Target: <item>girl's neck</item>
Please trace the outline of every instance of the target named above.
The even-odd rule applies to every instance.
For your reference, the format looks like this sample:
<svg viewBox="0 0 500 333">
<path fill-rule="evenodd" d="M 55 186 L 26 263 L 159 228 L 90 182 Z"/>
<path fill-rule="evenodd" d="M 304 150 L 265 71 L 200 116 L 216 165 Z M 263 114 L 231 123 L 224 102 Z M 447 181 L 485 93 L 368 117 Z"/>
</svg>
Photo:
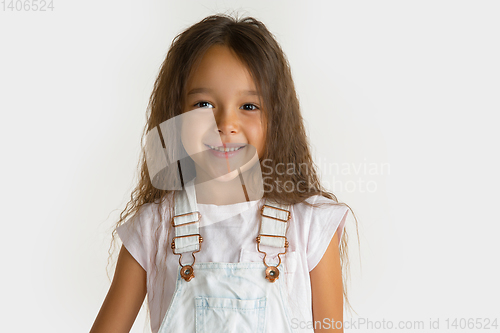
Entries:
<svg viewBox="0 0 500 333">
<path fill-rule="evenodd" d="M 234 179 L 227 181 L 219 181 L 215 179 L 201 182 L 195 181 L 195 186 L 197 201 L 198 204 L 228 205 L 247 201 L 239 177 L 235 177 Z"/>
</svg>

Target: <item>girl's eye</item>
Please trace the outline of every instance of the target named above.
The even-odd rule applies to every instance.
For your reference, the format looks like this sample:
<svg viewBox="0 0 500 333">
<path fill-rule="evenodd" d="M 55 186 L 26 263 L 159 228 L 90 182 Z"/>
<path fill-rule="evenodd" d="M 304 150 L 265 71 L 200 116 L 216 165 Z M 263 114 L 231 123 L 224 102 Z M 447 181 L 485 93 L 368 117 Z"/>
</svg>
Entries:
<svg viewBox="0 0 500 333">
<path fill-rule="evenodd" d="M 254 111 L 258 109 L 259 109 L 256 105 L 252 104 L 244 104 L 244 106 L 242 107 L 249 106 L 254 108 L 250 109 L 246 109 L 244 110 L 250 111 Z"/>
<path fill-rule="evenodd" d="M 195 104 L 194 105 L 194 106 L 198 106 L 202 108 L 203 108 L 207 105 L 205 104 L 211 105 L 210 103 L 205 101 L 200 101 L 202 102 L 199 102 Z M 212 107 L 213 109 L 213 106 Z"/>
<path fill-rule="evenodd" d="M 247 111 L 254 111 L 259 109 L 256 105 L 249 103 L 245 104 L 244 104 L 242 108 Z M 205 108 L 209 106 L 210 104 L 211 108 L 214 108 L 212 104 L 206 101 L 201 101 L 197 103 L 192 106 L 197 106 L 201 108 Z M 245 108 L 248 107 L 250 108 Z"/>
</svg>

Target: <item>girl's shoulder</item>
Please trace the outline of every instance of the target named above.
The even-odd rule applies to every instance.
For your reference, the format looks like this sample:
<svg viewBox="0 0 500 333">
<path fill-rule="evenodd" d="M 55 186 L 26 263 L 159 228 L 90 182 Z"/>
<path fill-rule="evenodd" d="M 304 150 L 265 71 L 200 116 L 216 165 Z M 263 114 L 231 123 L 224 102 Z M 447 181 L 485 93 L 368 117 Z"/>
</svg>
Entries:
<svg viewBox="0 0 500 333">
<path fill-rule="evenodd" d="M 330 215 L 336 213 L 340 213 L 344 214 L 349 209 L 344 203 L 340 203 L 332 199 L 326 197 L 322 195 L 314 195 L 309 197 L 302 202 L 294 204 L 291 208 L 296 214 L 307 215 L 320 215 L 318 216 Z"/>
<path fill-rule="evenodd" d="M 298 233 L 304 236 L 308 242 L 316 242 L 320 239 L 325 238 L 329 241 L 337 229 L 339 238 L 342 236 L 346 218 L 349 208 L 344 204 L 320 195 L 315 195 L 306 199 L 307 203 L 302 202 L 295 204 L 291 207 L 291 214 Z"/>
<path fill-rule="evenodd" d="M 310 272 L 319 262 L 332 240 L 336 232 L 337 234 L 337 240 L 339 245 L 343 234 L 347 213 L 349 209 L 345 204 L 337 202 L 321 195 L 315 195 L 304 200 L 308 203 L 303 202 L 293 205 L 291 209 L 292 217 L 292 222 L 294 225 L 295 236 L 299 246 L 306 255 L 307 263 Z"/>
<path fill-rule="evenodd" d="M 138 229 L 149 230 L 156 225 L 157 226 L 163 221 L 170 219 L 170 210 L 172 195 L 172 193 L 167 193 L 166 195 L 151 202 L 145 203 L 138 207 L 134 213 L 129 215 L 125 221 L 118 227 L 119 230 L 128 229 Z"/>
<path fill-rule="evenodd" d="M 336 215 L 344 215 L 348 208 L 345 204 L 339 203 L 334 200 L 321 195 L 314 195 L 309 197 L 302 202 L 291 205 L 290 210 L 292 216 L 298 217 L 302 220 L 312 220 L 321 219 L 325 217 Z M 173 192 L 169 192 L 160 199 L 157 199 L 153 202 L 143 204 L 134 215 L 128 218 L 126 222 L 134 222 L 143 224 L 154 224 L 161 221 L 170 220 L 171 216 L 171 209 L 173 205 Z M 262 198 L 254 207 L 260 207 L 266 202 Z M 212 206 L 210 205 L 202 205 L 205 206 Z"/>
<path fill-rule="evenodd" d="M 134 213 L 130 213 L 128 217 L 115 229 L 123 244 L 140 265 L 147 271 L 151 268 L 151 259 L 152 254 L 157 252 L 158 248 L 159 240 L 165 239 L 163 231 L 166 227 L 165 219 L 169 219 L 169 200 L 162 200 L 158 199 L 153 202 L 143 204 L 137 208 Z"/>
</svg>

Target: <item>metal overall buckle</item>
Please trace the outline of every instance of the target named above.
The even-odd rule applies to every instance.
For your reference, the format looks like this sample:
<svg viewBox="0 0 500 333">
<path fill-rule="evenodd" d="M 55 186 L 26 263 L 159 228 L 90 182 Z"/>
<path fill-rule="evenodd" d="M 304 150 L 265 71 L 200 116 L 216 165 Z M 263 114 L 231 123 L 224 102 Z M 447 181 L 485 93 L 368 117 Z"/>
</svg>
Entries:
<svg viewBox="0 0 500 333">
<path fill-rule="evenodd" d="M 194 253 L 201 251 L 201 243 L 204 241 L 200 234 L 188 234 L 190 235 L 177 236 L 172 239 L 171 247 L 174 254 L 180 255 L 179 259 L 179 263 L 182 268 L 180 272 L 182 278 L 188 283 L 194 277 L 194 271 L 193 266 L 195 262 L 195 258 Z M 198 235 L 199 245 L 199 249 L 191 253 L 193 257 L 193 263 L 189 265 L 182 265 L 181 261 L 182 257 L 182 253 L 175 253 L 175 239 L 177 238 L 190 237 Z M 177 227 L 195 223 L 200 221 L 202 215 L 198 212 L 193 212 L 189 213 L 183 214 L 172 217 L 171 223 L 174 228 Z M 198 213 L 198 220 L 178 225 L 174 225 L 174 219 L 177 217 L 189 215 L 193 214 Z"/>
<path fill-rule="evenodd" d="M 263 253 L 264 255 L 263 261 L 266 268 L 266 278 L 271 282 L 275 282 L 275 280 L 279 278 L 279 271 L 278 267 L 281 263 L 280 254 L 286 254 L 289 244 L 286 236 L 269 235 L 263 234 L 259 234 L 256 239 L 258 252 Z M 260 246 L 261 236 L 274 237 L 284 238 L 285 242 L 284 246 L 285 248 L 285 252 L 279 253 L 277 254 L 279 261 L 276 266 L 271 266 L 267 265 L 266 261 L 265 261 L 267 254 L 266 252 L 260 250 Z M 266 205 L 264 204 L 261 209 L 261 215 L 269 218 L 274 219 L 286 223 L 290 220 L 291 216 L 290 212 L 286 210 L 272 206 Z M 283 211 L 287 211 L 288 215 L 287 219 L 281 219 L 271 216 L 264 214 L 264 208 L 267 207 Z"/>
</svg>

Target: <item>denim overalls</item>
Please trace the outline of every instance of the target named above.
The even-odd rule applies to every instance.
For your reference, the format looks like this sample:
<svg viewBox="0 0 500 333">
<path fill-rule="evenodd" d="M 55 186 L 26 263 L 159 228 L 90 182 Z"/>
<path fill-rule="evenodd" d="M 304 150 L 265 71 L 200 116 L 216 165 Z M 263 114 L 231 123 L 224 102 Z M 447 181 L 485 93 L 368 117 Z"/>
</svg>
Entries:
<svg viewBox="0 0 500 333">
<path fill-rule="evenodd" d="M 264 262 L 242 262 L 234 263 L 212 262 L 195 262 L 194 254 L 200 250 L 203 240 L 199 232 L 199 221 L 202 216 L 198 213 L 194 186 L 185 186 L 183 190 L 175 192 L 175 215 L 172 221 L 175 233 L 171 246 L 174 254 L 180 254 L 176 285 L 172 299 L 159 329 L 159 333 L 222 333 L 226 332 L 251 333 L 284 333 L 299 332 L 291 326 L 291 312 L 289 306 L 284 300 L 283 278 L 279 278 L 284 269 L 279 256 L 278 267 L 268 265 L 264 256 Z M 287 223 L 290 218 L 289 206 L 267 200 L 261 211 L 262 217 L 259 237 L 257 237 L 258 251 L 263 253 L 258 244 L 285 248 L 284 254 L 288 245 L 285 235 Z M 192 252 L 193 265 L 181 264 L 182 255 L 189 256 Z"/>
</svg>

